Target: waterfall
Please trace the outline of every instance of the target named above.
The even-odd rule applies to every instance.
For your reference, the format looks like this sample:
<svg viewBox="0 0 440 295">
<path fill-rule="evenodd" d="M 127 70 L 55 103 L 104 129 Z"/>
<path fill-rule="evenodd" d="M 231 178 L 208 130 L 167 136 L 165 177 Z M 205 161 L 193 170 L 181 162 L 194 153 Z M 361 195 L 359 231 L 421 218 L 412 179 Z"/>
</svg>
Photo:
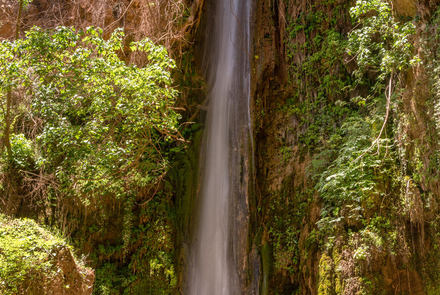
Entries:
<svg viewBox="0 0 440 295">
<path fill-rule="evenodd" d="M 243 249 L 247 239 L 248 207 L 247 203 L 249 166 L 248 150 L 252 150 L 250 111 L 250 64 L 249 57 L 251 0 L 212 0 L 207 13 L 207 26 L 211 28 L 206 36 L 203 60 L 205 75 L 209 89 L 208 96 L 209 106 L 206 122 L 202 167 L 200 205 L 197 234 L 191 253 L 188 284 L 189 295 L 229 295 L 242 294 L 244 256 Z"/>
</svg>

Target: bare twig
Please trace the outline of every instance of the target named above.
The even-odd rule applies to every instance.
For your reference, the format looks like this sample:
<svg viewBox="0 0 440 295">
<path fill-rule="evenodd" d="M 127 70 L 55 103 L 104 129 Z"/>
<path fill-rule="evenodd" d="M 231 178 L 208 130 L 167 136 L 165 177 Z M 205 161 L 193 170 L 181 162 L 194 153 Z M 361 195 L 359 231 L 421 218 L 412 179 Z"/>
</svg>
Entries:
<svg viewBox="0 0 440 295">
<path fill-rule="evenodd" d="M 142 206 L 145 205 L 151 201 L 157 193 L 160 187 L 161 183 L 161 182 L 163 178 L 166 174 L 168 172 L 164 172 L 163 174 L 159 176 L 157 181 L 158 183 L 158 184 L 153 194 L 149 199 L 144 202 L 138 205 Z"/>
<path fill-rule="evenodd" d="M 112 26 L 116 23 L 120 21 L 125 15 L 128 10 L 133 2 L 134 1 L 130 1 L 129 5 L 127 7 L 124 12 L 120 15 L 120 17 L 109 25 L 104 29 L 104 33 L 107 33 L 110 29 L 111 31 Z"/>
</svg>

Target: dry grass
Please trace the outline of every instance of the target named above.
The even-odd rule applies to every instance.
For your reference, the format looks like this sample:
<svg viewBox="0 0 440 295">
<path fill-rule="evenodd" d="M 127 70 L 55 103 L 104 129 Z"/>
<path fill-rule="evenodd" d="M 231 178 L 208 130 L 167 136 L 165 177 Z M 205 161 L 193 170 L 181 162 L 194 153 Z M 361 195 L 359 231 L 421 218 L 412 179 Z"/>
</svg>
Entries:
<svg viewBox="0 0 440 295">
<path fill-rule="evenodd" d="M 157 44 L 164 45 L 171 53 L 173 48 L 177 48 L 176 43 L 186 43 L 185 35 L 193 26 L 198 24 L 201 8 L 204 0 L 57 0 L 53 1 L 45 0 L 35 0 L 25 9 L 21 23 L 21 34 L 32 26 L 36 25 L 45 28 L 53 28 L 57 26 L 73 26 L 77 28 L 85 28 L 89 26 L 94 26 L 102 28 L 105 36 L 109 36 L 114 29 L 121 27 L 125 28 L 127 44 L 132 41 L 140 40 L 147 37 Z M 17 0 L 0 0 L 0 38 L 13 38 L 13 30 L 15 26 L 18 9 Z M 139 56 L 127 56 L 127 60 L 133 62 L 139 62 Z"/>
</svg>

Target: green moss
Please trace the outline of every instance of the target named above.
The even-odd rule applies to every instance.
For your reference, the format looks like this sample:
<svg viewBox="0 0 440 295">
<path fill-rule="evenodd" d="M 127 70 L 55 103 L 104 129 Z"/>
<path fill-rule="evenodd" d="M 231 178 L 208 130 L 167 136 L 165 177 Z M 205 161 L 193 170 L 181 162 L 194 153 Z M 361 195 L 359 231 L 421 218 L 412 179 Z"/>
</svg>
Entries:
<svg viewBox="0 0 440 295">
<path fill-rule="evenodd" d="M 64 248 L 71 249 L 64 239 L 54 235 L 45 229 L 41 228 L 36 222 L 30 219 L 12 219 L 0 214 L 0 293 L 5 294 L 11 294 L 23 292 L 22 286 L 26 280 L 43 279 L 47 282 L 54 278 L 57 274 L 57 269 L 53 259 L 59 251 Z"/>
<path fill-rule="evenodd" d="M 336 294 L 343 294 L 344 286 L 344 280 L 341 279 L 339 274 L 337 271 L 335 272 L 334 285 Z M 338 269 L 338 266 L 341 260 L 340 254 L 337 248 L 335 247 L 333 248 L 332 257 L 335 265 L 335 269 Z"/>
<path fill-rule="evenodd" d="M 321 258 L 319 263 L 318 276 L 318 295 L 328 295 L 335 294 L 334 292 L 333 279 L 334 276 L 333 263 L 332 259 L 325 253 L 324 253 Z"/>
</svg>

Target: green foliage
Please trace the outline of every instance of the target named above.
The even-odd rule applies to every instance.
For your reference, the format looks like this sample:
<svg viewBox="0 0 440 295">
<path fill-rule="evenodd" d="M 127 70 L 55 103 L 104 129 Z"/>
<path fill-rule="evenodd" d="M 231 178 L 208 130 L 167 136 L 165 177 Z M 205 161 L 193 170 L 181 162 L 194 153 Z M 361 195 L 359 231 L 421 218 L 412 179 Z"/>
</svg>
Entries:
<svg viewBox="0 0 440 295">
<path fill-rule="evenodd" d="M 384 87 L 383 82 L 388 75 L 404 70 L 409 66 L 411 60 L 415 60 L 412 56 L 412 46 L 409 40 L 414 31 L 414 25 L 410 22 L 397 22 L 394 18 L 389 3 L 385 1 L 376 0 L 372 1 L 357 1 L 355 6 L 350 9 L 350 13 L 353 19 L 357 24 L 350 34 L 347 45 L 349 54 L 354 55 L 359 68 L 353 73 L 356 79 L 354 88 L 369 84 L 366 76 L 372 73 L 375 77 L 373 85 L 369 91 L 367 98 L 356 97 L 350 100 L 361 107 L 358 112 L 347 111 L 341 129 L 330 134 L 325 146 L 313 160 L 311 170 L 312 178 L 317 181 L 316 188 L 324 200 L 324 205 L 319 223 L 320 227 L 328 229 L 335 228 L 338 224 L 355 225 L 363 220 L 364 212 L 373 209 L 384 190 L 395 190 L 394 185 L 400 185 L 392 180 L 401 179 L 399 169 L 396 165 L 397 157 L 393 140 L 389 137 L 394 131 L 388 127 L 382 134 L 382 127 L 388 116 L 387 99 L 391 99 L 396 96 L 387 98 L 384 93 Z M 347 103 L 340 101 L 340 105 L 350 107 Z M 371 151 L 372 143 L 377 146 Z"/>
<path fill-rule="evenodd" d="M 299 11 L 299 16 L 289 17 L 290 9 L 285 8 L 288 22 L 286 30 L 286 42 L 289 87 L 294 87 L 293 95 L 280 107 L 286 114 L 300 122 L 295 132 L 299 135 L 300 154 L 307 152 L 311 155 L 320 151 L 320 159 L 313 162 L 322 166 L 318 169 L 316 164 L 314 170 L 310 171 L 313 178 L 326 170 L 335 158 L 343 135 L 340 127 L 346 117 L 353 113 L 352 105 L 345 103 L 348 99 L 351 80 L 344 63 L 344 54 L 346 50 L 347 42 L 340 28 L 344 22 L 344 3 L 336 5 L 330 0 L 298 9 L 299 4 L 295 4 L 295 11 Z M 306 189 L 293 178 L 283 184 L 281 191 L 273 192 L 268 199 L 268 210 L 262 210 L 268 217 L 266 224 L 272 245 L 274 262 L 274 272 L 277 282 L 284 276 L 287 284 L 305 272 L 313 272 L 308 267 L 308 259 L 315 254 L 323 243 L 323 237 L 313 224 L 308 226 L 308 231 L 300 231 L 304 226 L 304 222 L 310 218 L 310 211 L 315 204 L 315 190 Z M 290 147 L 280 147 L 279 153 L 286 164 L 294 154 Z M 281 294 L 285 290 L 276 289 Z"/>
<path fill-rule="evenodd" d="M 270 204 L 267 209 L 267 213 L 270 218 L 267 222 L 266 226 L 268 230 L 273 253 L 273 269 L 275 273 L 281 273 L 293 277 L 298 273 L 301 256 L 299 243 L 301 230 L 297 227 L 306 215 L 307 203 L 301 201 L 299 193 L 294 194 L 290 186 L 284 185 L 281 191 L 274 193 L 271 197 Z"/>
<path fill-rule="evenodd" d="M 302 192 L 300 198 L 309 202 L 303 207 L 320 206 L 321 216 L 314 230 L 311 225 L 301 247 L 308 251 L 296 266 L 306 272 L 307 268 L 302 264 L 316 245 L 323 251 L 318 272 L 318 294 L 376 294 L 385 284 L 382 277 L 374 273 L 377 262 L 389 255 L 403 262 L 401 267 L 408 267 L 419 253 L 411 253 L 418 242 L 413 233 L 424 235 L 423 227 L 416 229 L 423 221 L 426 210 L 436 202 L 427 190 L 437 191 L 438 168 L 438 138 L 431 133 L 440 126 L 438 98 L 432 99 L 427 109 L 423 104 L 423 94 L 414 98 L 409 107 L 408 93 L 401 99 L 405 83 L 411 83 L 415 90 L 427 91 L 431 89 L 416 81 L 412 81 L 413 76 L 406 71 L 421 61 L 414 53 L 420 48 L 414 48 L 415 24 L 411 19 L 398 19 L 390 1 L 384 0 L 350 1 L 350 25 L 337 26 L 342 22 L 342 17 L 333 17 L 335 11 L 325 6 L 327 2 L 306 6 L 295 3 L 292 19 L 287 18 L 286 46 L 292 97 L 281 106 L 288 115 L 300 121 L 296 132 L 301 135 L 300 142 L 313 158 L 308 171 L 314 184 L 318 201 L 314 204 L 309 194 Z M 270 207 L 277 207 L 267 215 L 274 218 L 268 222 L 274 250 L 275 267 L 295 272 L 296 255 L 288 255 L 287 249 L 292 250 L 294 229 L 303 226 L 300 221 L 289 219 L 282 212 L 282 206 L 287 207 L 292 198 L 285 198 L 283 194 L 276 193 Z M 429 56 L 426 61 L 433 73 L 432 85 L 438 84 L 438 26 L 440 17 L 436 15 L 432 22 L 437 22 L 434 34 L 428 33 L 430 41 L 422 55 Z M 409 137 L 422 130 L 429 136 L 410 143 Z M 432 114 L 437 118 L 435 124 L 424 125 Z M 282 147 L 280 152 L 288 162 L 287 148 Z M 439 260 L 433 259 L 434 270 Z M 296 185 L 296 178 L 291 180 L 291 185 Z M 313 218 L 312 212 L 305 216 Z M 403 110 L 401 100 L 406 104 Z M 426 183 L 433 184 L 429 189 Z"/>
<path fill-rule="evenodd" d="M 316 35 L 312 42 L 314 49 L 312 54 L 308 54 L 304 61 L 299 65 L 293 64 L 290 71 L 293 75 L 292 82 L 300 88 L 301 92 L 304 91 L 304 96 L 312 101 L 321 98 L 334 99 L 344 92 L 344 88 L 348 85 L 342 72 L 338 70 L 340 64 L 343 64 L 343 56 L 346 46 L 346 42 L 340 34 L 333 30 L 326 30 L 326 31 Z M 293 48 L 289 48 L 289 58 L 293 58 L 296 53 L 300 50 Z M 289 105 L 295 103 L 299 96 L 294 99 L 288 101 Z M 308 80 L 304 80 L 303 77 L 308 77 Z M 317 89 L 310 88 L 315 86 Z"/>
<path fill-rule="evenodd" d="M 292 154 L 292 148 L 290 147 L 282 146 L 279 150 L 279 152 L 281 156 L 282 162 L 286 165 L 291 158 Z"/>
<path fill-rule="evenodd" d="M 409 20 L 396 20 L 388 1 L 373 0 L 369 1 L 359 1 L 349 10 L 354 26 L 347 39 L 335 30 L 321 29 L 329 23 L 340 23 L 337 18 L 329 20 L 330 13 L 322 15 L 312 10 L 305 19 L 291 20 L 288 30 L 290 41 L 306 38 L 304 42 L 288 42 L 288 57 L 292 62 L 290 72 L 293 86 L 297 89 L 295 96 L 288 100 L 284 108 L 289 114 L 299 118 L 306 131 L 302 134 L 301 143 L 315 156 L 308 171 L 322 202 L 321 217 L 317 224 L 319 229 L 311 231 L 304 245 L 325 245 L 325 249 L 331 252 L 339 243 L 346 243 L 356 269 L 371 259 L 381 249 L 387 248 L 389 252 L 395 254 L 400 242 L 395 240 L 399 233 L 391 226 L 401 212 L 394 200 L 399 200 L 406 173 L 400 166 L 402 140 L 397 134 L 399 128 L 383 122 L 392 122 L 399 107 L 397 100 L 400 85 L 395 81 L 403 81 L 402 73 L 419 60 L 413 54 L 412 36 L 415 32 L 415 25 Z M 320 265 L 319 294 L 343 293 L 345 286 L 337 275 L 338 260 L 334 253 L 329 256 L 323 255 Z M 353 281 L 364 293 L 373 288 L 370 280 L 351 273 Z M 391 87 L 385 96 L 385 80 Z"/>
<path fill-rule="evenodd" d="M 338 222 L 346 218 L 355 221 L 361 220 L 363 211 L 372 208 L 390 174 L 395 174 L 393 166 L 392 156 L 394 152 L 390 147 L 390 139 L 381 139 L 377 150 L 375 154 L 367 154 L 359 161 L 355 161 L 358 156 L 369 148 L 371 144 L 371 139 L 378 131 L 372 133 L 372 124 L 359 117 L 350 117 L 342 127 L 343 136 L 337 158 L 320 174 L 316 187 L 322 197 L 327 201 L 322 212 L 322 218 L 319 223 L 321 227 L 325 226 L 336 226 Z"/>
<path fill-rule="evenodd" d="M 371 96 L 381 91 L 384 87 L 383 83 L 387 76 L 394 72 L 403 71 L 418 61 L 413 55 L 413 45 L 411 41 L 411 37 L 415 32 L 415 25 L 409 21 L 399 22 L 394 16 L 389 2 L 384 0 L 358 0 L 355 6 L 350 9 L 350 14 L 356 25 L 349 35 L 348 48 L 348 53 L 353 56 L 356 60 L 358 68 L 354 73 L 356 80 L 356 84 L 363 84 L 364 75 L 368 72 L 377 74 Z"/>
<path fill-rule="evenodd" d="M 435 131 L 435 133 L 430 132 L 429 135 L 430 139 L 429 140 L 431 145 L 436 145 L 436 149 L 430 156 L 430 162 L 425 173 L 421 173 L 421 178 L 427 179 L 428 182 L 438 181 L 440 168 L 440 156 L 438 144 L 440 136 L 440 58 L 439 60 L 440 48 L 439 44 L 440 36 L 440 10 L 437 10 L 433 16 L 431 22 L 422 35 L 421 42 L 423 55 L 425 56 L 423 65 L 428 74 L 430 84 L 425 86 L 430 88 L 431 95 L 427 102 L 427 106 L 431 109 L 430 113 L 432 114 L 433 120 L 431 121 Z"/>
<path fill-rule="evenodd" d="M 346 251 L 353 259 L 350 277 L 362 294 L 377 289 L 376 283 L 356 273 L 363 265 L 367 265 L 386 249 L 389 254 L 397 255 L 398 247 L 405 248 L 405 242 L 397 239 L 399 234 L 393 225 L 405 209 L 401 208 L 397 200 L 405 197 L 401 187 L 411 179 L 400 165 L 403 139 L 397 134 L 400 130 L 399 123 L 394 126 L 385 124 L 395 119 L 398 123 L 399 104 L 397 103 L 398 91 L 403 85 L 394 83 L 393 77 L 398 77 L 414 63 L 418 61 L 413 55 L 412 35 L 415 33 L 414 24 L 408 21 L 396 21 L 388 1 L 372 1 L 357 1 L 355 6 L 350 9 L 351 18 L 355 23 L 354 29 L 349 33 L 347 45 L 350 62 L 356 61 L 357 66 L 353 73 L 355 80 L 352 86 L 353 94 L 350 103 L 339 101 L 340 105 L 350 109 L 343 118 L 340 130 L 329 135 L 325 145 L 315 157 L 310 168 L 311 176 L 317 182 L 315 187 L 323 201 L 320 219 L 318 223 L 319 231 L 324 240 L 327 251 L 335 250 L 342 240 L 346 247 Z M 322 260 L 327 263 L 319 266 L 325 278 L 334 274 L 338 268 L 336 259 L 334 268 L 327 265 L 333 261 Z M 323 294 L 336 287 L 326 287 L 330 282 L 323 280 Z M 343 285 L 340 293 L 344 291 L 350 285 Z M 388 78 L 389 84 L 386 89 L 385 82 Z"/>
<path fill-rule="evenodd" d="M 153 294 L 171 294 L 175 289 L 177 282 L 174 266 L 173 256 L 174 254 L 173 223 L 170 214 L 170 208 L 164 200 L 165 198 L 161 198 L 156 201 L 152 200 L 139 214 L 139 223 L 131 225 L 129 232 L 130 237 L 129 241 L 124 241 L 124 245 L 114 246 L 110 245 L 100 244 L 98 254 L 101 259 L 94 259 L 97 263 L 95 290 L 96 294 L 104 295 L 111 294 L 144 294 L 145 292 Z M 125 267 L 117 267 L 118 263 L 113 258 L 125 255 L 125 259 L 130 258 Z"/>
<path fill-rule="evenodd" d="M 112 295 L 120 293 L 115 288 L 115 283 L 123 279 L 123 276 L 118 274 L 116 265 L 111 263 L 105 263 L 99 268 L 95 271 L 96 279 L 94 293 L 101 295 Z"/>
<path fill-rule="evenodd" d="M 173 225 L 170 219 L 168 206 L 163 202 L 155 202 L 140 213 L 145 221 L 135 232 L 135 239 L 143 245 L 137 249 L 132 255 L 132 259 L 129 268 L 141 278 L 143 278 L 142 284 L 150 290 L 154 290 L 158 294 L 170 294 L 176 286 L 176 279 L 173 261 L 174 248 L 173 239 Z"/>
<path fill-rule="evenodd" d="M 31 114 L 41 120 L 42 127 L 36 139 L 40 154 L 37 162 L 38 166 L 46 171 L 54 171 L 66 194 L 72 193 L 86 195 L 84 202 L 95 194 L 111 194 L 117 196 L 133 192 L 134 188 L 144 187 L 153 179 L 166 171 L 167 161 L 160 152 L 162 144 L 176 138 L 176 125 L 178 117 L 171 107 L 174 101 L 175 91 L 169 87 L 171 81 L 168 69 L 174 66 L 163 47 L 154 46 L 151 42 L 144 40 L 131 45 L 132 50 L 148 53 L 149 64 L 143 68 L 127 64 L 118 57 L 117 50 L 121 50 L 124 33 L 119 30 L 115 31 L 107 42 L 100 36 L 101 30 L 92 28 L 77 32 L 72 28 L 61 27 L 49 32 L 35 28 L 26 33 L 27 38 L 13 42 L 3 41 L 0 51 L 1 71 L 1 93 L 4 94 L 6 90 L 21 86 L 31 98 Z"/>
<path fill-rule="evenodd" d="M 79 195 L 86 206 L 95 197 L 106 195 L 118 198 L 137 194 L 138 190 L 152 183 L 167 170 L 168 162 L 161 151 L 164 144 L 178 139 L 176 127 L 178 116 L 172 109 L 176 92 L 170 87 L 171 79 L 168 69 L 174 67 L 173 61 L 169 59 L 165 49 L 154 45 L 146 39 L 132 44 L 130 49 L 147 54 L 149 63 L 143 68 L 127 64 L 119 58 L 117 51 L 122 49 L 124 35 L 121 30 L 116 30 L 106 42 L 100 35 L 103 30 L 92 28 L 76 32 L 74 28 L 60 27 L 52 32 L 34 28 L 26 33 L 26 39 L 13 42 L 3 41 L 0 47 L 0 92 L 4 98 L 6 90 L 24 91 L 31 101 L 28 116 L 40 120 L 36 138 L 32 138 L 38 151 L 36 163 L 40 169 L 47 173 L 55 173 L 64 195 Z M 23 154 L 15 159 L 24 169 Z M 21 142 L 26 141 L 22 135 Z"/>
<path fill-rule="evenodd" d="M 436 212 L 434 202 L 438 202 L 439 192 L 436 188 L 440 179 L 440 112 L 440 61 L 439 57 L 440 51 L 440 9 L 437 10 L 421 33 L 420 43 L 421 45 L 421 55 L 423 58 L 423 69 L 426 74 L 426 79 L 420 85 L 421 90 L 428 90 L 429 95 L 426 102 L 426 112 L 425 123 L 427 123 L 428 129 L 424 137 L 414 142 L 414 151 L 411 155 L 412 159 L 408 163 L 408 169 L 413 171 L 414 181 L 418 187 L 423 187 L 424 210 L 428 210 L 431 212 Z M 427 294 L 436 294 L 440 292 L 440 287 L 438 283 L 440 280 L 438 269 L 440 265 L 440 236 L 439 232 L 440 226 L 440 219 L 437 213 L 430 219 L 425 217 L 426 231 L 432 244 L 431 250 L 427 253 L 423 270 L 426 274 L 424 278 L 425 280 L 425 290 Z M 413 99 L 416 101 L 420 98 L 415 95 Z"/>
<path fill-rule="evenodd" d="M 346 42 L 340 34 L 332 30 L 326 30 L 323 34 L 323 36 L 315 37 L 313 43 L 316 51 L 308 56 L 301 64 L 294 66 L 291 70 L 294 76 L 293 82 L 298 86 L 299 90 L 293 98 L 289 99 L 283 109 L 289 113 L 301 119 L 301 125 L 307 126 L 307 132 L 300 136 L 301 143 L 305 144 L 312 151 L 317 146 L 328 140 L 328 136 L 338 132 L 338 126 L 351 110 L 346 104 L 341 102 L 348 93 L 348 87 L 351 83 L 350 78 L 340 66 L 343 62 L 343 56 L 346 46 Z"/>
<path fill-rule="evenodd" d="M 32 141 L 28 139 L 22 134 L 17 134 L 19 135 L 14 134 L 11 139 L 11 144 L 12 156 L 11 163 L 13 167 L 24 170 L 29 170 L 33 169 L 33 161 L 35 157 L 34 152 L 32 145 Z"/>
<path fill-rule="evenodd" d="M 26 38 L 12 42 L 5 40 L 0 43 L 0 108 L 0 118 L 5 116 L 6 93 L 11 90 L 13 99 L 11 115 L 13 119 L 11 141 L 12 157 L 9 161 L 3 152 L 1 162 L 4 175 L 16 173 L 15 177 L 30 182 L 21 188 L 23 193 L 39 199 L 39 204 L 51 210 L 44 210 L 45 219 L 59 226 L 64 233 L 71 235 L 77 246 L 88 251 L 99 243 L 91 254 L 94 266 L 98 268 L 96 290 L 100 294 L 117 294 L 121 292 L 142 294 L 141 285 L 148 285 L 153 294 L 170 294 L 176 285 L 173 256 L 173 218 L 169 213 L 170 199 L 163 186 L 170 159 L 184 147 L 179 141 L 183 141 L 177 129 L 179 116 L 174 110 L 177 91 L 173 89 L 170 70 L 176 67 L 164 47 L 157 46 L 146 39 L 126 45 L 124 32 L 118 28 L 106 41 L 101 29 L 90 27 L 85 30 L 63 27 L 48 31 L 35 27 L 26 33 Z M 147 61 L 144 67 L 126 63 L 122 58 L 128 49 L 144 56 Z M 40 190 L 26 191 L 36 183 Z M 3 182 L 4 187 L 12 186 L 12 182 Z M 1 130 L 6 130 L 2 119 Z M 5 200 L 15 197 L 6 195 Z M 108 266 L 115 263 L 114 269 Z"/>
</svg>

